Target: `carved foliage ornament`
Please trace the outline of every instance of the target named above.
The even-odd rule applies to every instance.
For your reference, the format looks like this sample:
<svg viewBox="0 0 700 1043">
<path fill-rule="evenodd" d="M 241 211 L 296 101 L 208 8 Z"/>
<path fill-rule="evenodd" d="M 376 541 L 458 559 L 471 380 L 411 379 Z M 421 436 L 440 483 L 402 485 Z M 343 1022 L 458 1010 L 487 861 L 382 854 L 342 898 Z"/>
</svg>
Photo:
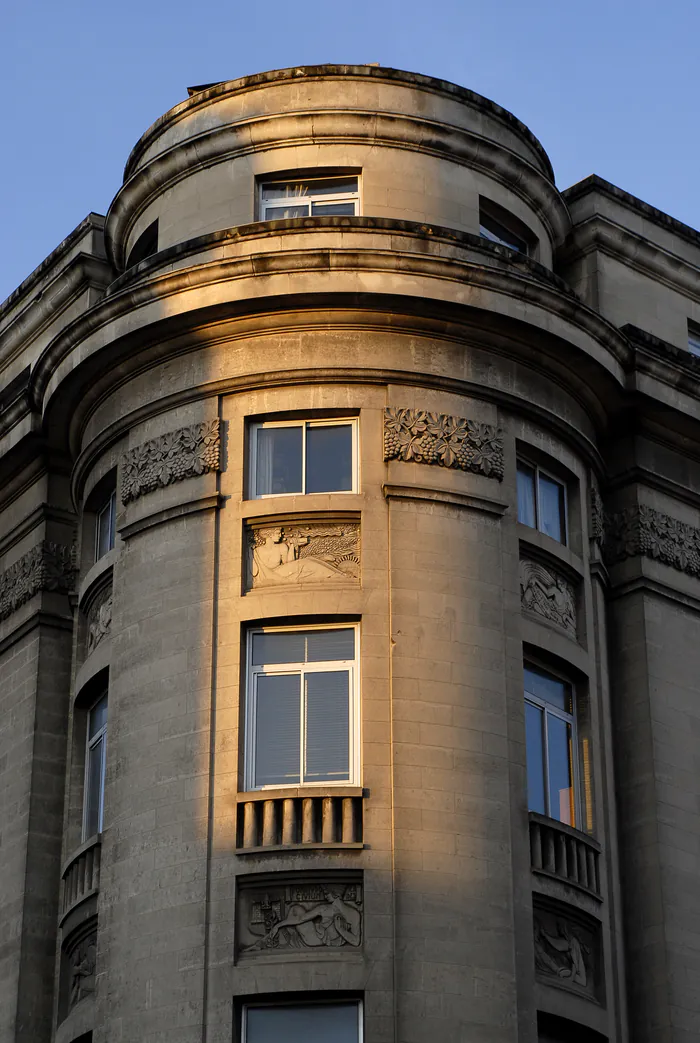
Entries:
<svg viewBox="0 0 700 1043">
<path fill-rule="evenodd" d="M 239 891 L 239 953 L 247 955 L 287 952 L 291 950 L 353 949 L 361 946 L 363 933 L 363 902 L 362 885 L 359 881 L 346 879 L 333 881 L 330 874 L 328 879 L 291 883 L 244 887 Z"/>
<path fill-rule="evenodd" d="M 560 627 L 572 636 L 576 637 L 576 613 L 575 594 L 573 585 L 556 572 L 534 561 L 522 559 L 519 566 L 520 578 L 521 603 L 523 610 L 531 612 Z"/>
<path fill-rule="evenodd" d="M 42 541 L 23 556 L 0 575 L 0 620 L 4 619 L 40 591 L 52 591 L 66 594 L 73 590 L 75 567 L 72 549 L 54 542 Z"/>
<path fill-rule="evenodd" d="M 384 460 L 394 459 L 441 466 L 485 475 L 501 481 L 503 477 L 504 455 L 501 433 L 494 426 L 464 418 L 418 410 L 387 407 L 384 412 Z"/>
<path fill-rule="evenodd" d="M 607 518 L 605 552 L 607 561 L 612 564 L 630 557 L 644 555 L 692 576 L 700 576 L 700 529 L 671 517 L 646 505 L 634 505 Z"/>
<path fill-rule="evenodd" d="M 145 442 L 126 453 L 122 461 L 122 503 L 126 504 L 145 494 L 178 481 L 220 469 L 220 425 L 217 419 L 187 426 Z"/>
<path fill-rule="evenodd" d="M 248 529 L 248 588 L 289 583 L 322 582 L 329 580 L 359 580 L 360 570 L 359 544 L 360 526 L 354 522 L 335 524 L 313 523 L 258 527 Z"/>
<path fill-rule="evenodd" d="M 597 990 L 598 956 L 598 927 L 593 921 L 585 923 L 554 910 L 534 908 L 534 935 L 535 967 L 538 976 L 545 980 L 594 998 Z"/>
<path fill-rule="evenodd" d="M 86 651 L 88 656 L 97 647 L 104 637 L 108 635 L 111 629 L 113 597 L 111 586 L 107 586 L 95 596 L 89 607 L 87 615 L 87 646 Z"/>
<path fill-rule="evenodd" d="M 605 517 L 603 501 L 599 491 L 596 485 L 591 482 L 590 491 L 590 538 L 597 542 L 602 548 L 605 537 Z"/>
</svg>

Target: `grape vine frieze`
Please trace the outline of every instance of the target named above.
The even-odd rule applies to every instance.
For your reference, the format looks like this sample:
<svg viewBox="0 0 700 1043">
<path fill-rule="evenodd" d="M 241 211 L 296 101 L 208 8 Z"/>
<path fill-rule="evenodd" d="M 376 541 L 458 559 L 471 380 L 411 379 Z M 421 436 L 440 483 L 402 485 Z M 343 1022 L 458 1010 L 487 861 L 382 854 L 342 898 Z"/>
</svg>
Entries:
<svg viewBox="0 0 700 1043">
<path fill-rule="evenodd" d="M 484 475 L 502 481 L 504 472 L 504 454 L 501 433 L 492 425 L 474 420 L 421 410 L 386 407 L 384 413 L 384 460 L 395 459 L 452 468 Z"/>
<path fill-rule="evenodd" d="M 182 480 L 220 469 L 220 422 L 216 419 L 186 426 L 145 442 L 126 453 L 122 461 L 122 481 L 121 500 L 125 505 L 143 495 Z"/>
<path fill-rule="evenodd" d="M 74 554 L 72 548 L 51 541 L 42 541 L 25 554 L 0 575 L 0 620 L 5 619 L 40 591 L 67 593 L 73 591 L 75 572 Z"/>
</svg>

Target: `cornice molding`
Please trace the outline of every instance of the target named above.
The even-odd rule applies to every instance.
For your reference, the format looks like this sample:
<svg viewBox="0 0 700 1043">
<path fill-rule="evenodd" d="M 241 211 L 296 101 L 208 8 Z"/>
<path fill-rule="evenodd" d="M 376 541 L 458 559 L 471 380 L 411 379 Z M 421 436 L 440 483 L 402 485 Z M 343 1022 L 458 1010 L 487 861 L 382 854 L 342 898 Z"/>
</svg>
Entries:
<svg viewBox="0 0 700 1043">
<path fill-rule="evenodd" d="M 145 442 L 129 451 L 121 458 L 121 501 L 125 505 L 146 494 L 180 481 L 220 469 L 220 422 L 218 418 L 186 426 Z"/>
<path fill-rule="evenodd" d="M 414 151 L 480 170 L 520 196 L 542 221 L 555 245 L 563 241 L 572 226 L 568 210 L 557 188 L 540 170 L 515 152 L 483 136 L 452 125 L 405 114 L 341 109 L 296 112 L 259 116 L 224 125 L 188 138 L 151 159 L 131 175 L 112 201 L 105 221 L 105 242 L 108 255 L 119 272 L 124 268 L 126 238 L 139 216 L 158 196 L 197 171 L 219 163 L 260 151 L 309 145 L 315 147 L 334 144 L 355 144 Z"/>
<path fill-rule="evenodd" d="M 42 541 L 0 574 L 0 620 L 5 619 L 39 592 L 48 591 L 67 594 L 73 590 L 76 570 L 73 549 L 54 542 Z"/>
<path fill-rule="evenodd" d="M 502 517 L 508 508 L 508 504 L 492 498 L 470 493 L 461 493 L 435 487 L 412 484 L 402 484 L 384 483 L 382 487 L 384 495 L 387 500 L 409 501 L 423 503 L 443 504 L 452 507 L 489 514 L 497 518 Z"/>
</svg>

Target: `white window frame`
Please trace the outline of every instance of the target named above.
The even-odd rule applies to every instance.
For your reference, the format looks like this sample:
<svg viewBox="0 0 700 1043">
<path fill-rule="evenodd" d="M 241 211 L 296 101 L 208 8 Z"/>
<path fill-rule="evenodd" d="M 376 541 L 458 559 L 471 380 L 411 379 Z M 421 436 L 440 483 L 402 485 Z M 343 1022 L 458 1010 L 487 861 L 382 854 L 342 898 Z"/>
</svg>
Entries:
<svg viewBox="0 0 700 1043">
<path fill-rule="evenodd" d="M 83 798 L 82 838 L 84 842 L 94 835 L 87 832 L 88 798 L 90 759 L 90 751 L 100 744 L 100 782 L 98 812 L 98 834 L 102 833 L 103 821 L 106 757 L 106 744 L 109 706 L 108 691 L 104 690 L 92 703 L 88 711 L 86 721 L 86 735 Z M 90 716 L 97 705 L 103 698 L 107 698 L 107 715 L 102 726 L 94 735 L 90 737 Z"/>
<path fill-rule="evenodd" d="M 94 560 L 97 561 L 107 553 L 114 548 L 116 540 L 116 490 L 113 489 L 109 497 L 95 513 Z M 109 548 L 101 554 L 99 549 L 101 520 L 106 513 L 109 526 Z"/>
<path fill-rule="evenodd" d="M 517 470 L 521 464 L 535 472 L 535 486 L 534 490 L 535 498 L 535 530 L 552 539 L 540 526 L 540 505 L 539 482 L 540 474 L 551 480 L 563 489 L 564 523 L 564 537 L 563 541 L 555 540 L 561 546 L 568 546 L 569 542 L 568 519 L 568 484 L 558 476 L 544 468 L 524 457 L 518 456 L 516 460 L 516 498 L 517 496 Z M 528 526 L 518 518 L 520 524 Z"/>
<path fill-rule="evenodd" d="M 254 423 L 250 425 L 250 457 L 249 498 L 254 499 L 270 498 L 279 496 L 310 495 L 338 495 L 357 494 L 359 487 L 359 425 L 357 417 L 345 417 L 347 418 L 307 419 Z M 306 493 L 306 435 L 308 427 L 328 427 L 331 426 L 350 426 L 352 441 L 352 487 L 348 490 L 331 490 L 327 493 Z M 302 489 L 296 492 L 284 493 L 258 493 L 256 485 L 257 475 L 257 431 L 262 428 L 281 428 L 284 427 L 302 427 L 302 463 Z"/>
<path fill-rule="evenodd" d="M 265 211 L 267 207 L 275 207 L 282 209 L 286 206 L 300 205 L 308 202 L 309 213 L 305 217 L 320 216 L 312 214 L 313 203 L 330 203 L 334 204 L 350 202 L 354 203 L 355 209 L 354 214 L 344 216 L 359 216 L 361 212 L 361 178 L 359 174 L 331 174 L 325 175 L 319 174 L 313 177 L 277 178 L 273 176 L 260 180 L 258 187 L 258 213 L 260 221 L 278 220 L 286 218 L 265 217 Z M 357 192 L 349 192 L 327 193 L 315 195 L 311 193 L 305 196 L 295 197 L 290 197 L 276 201 L 264 200 L 263 195 L 263 190 L 268 187 L 276 185 L 282 186 L 286 185 L 303 184 L 311 185 L 315 182 L 334 180 L 348 180 L 354 177 L 357 181 Z M 295 203 L 296 198 L 300 201 Z"/>
<path fill-rule="evenodd" d="M 241 1014 L 241 1043 L 247 1043 L 247 1015 L 250 1008 L 265 1008 L 324 1006 L 332 1006 L 356 1004 L 357 1008 L 357 1024 L 358 1030 L 357 1043 L 364 1043 L 364 1030 L 363 1003 L 362 999 L 331 1000 L 315 999 L 310 997 L 308 1001 L 297 999 L 293 1001 L 282 1001 L 274 1003 L 264 1001 L 264 996 L 260 996 L 260 1001 L 253 1001 L 243 1004 Z"/>
<path fill-rule="evenodd" d="M 545 777 L 544 781 L 545 795 L 545 815 L 561 823 L 561 820 L 551 815 L 549 778 L 550 772 L 549 749 L 547 714 L 557 717 L 571 726 L 572 761 L 571 765 L 572 777 L 574 822 L 572 827 L 580 830 L 582 820 L 579 787 L 579 767 L 576 689 L 574 684 L 567 678 L 526 660 L 523 668 L 551 678 L 567 686 L 571 695 L 571 714 L 528 691 L 525 671 L 523 677 L 524 701 L 544 711 L 543 728 L 543 750 Z"/>
<path fill-rule="evenodd" d="M 244 783 L 247 792 L 287 788 L 286 783 L 255 786 L 255 741 L 257 717 L 257 690 L 256 679 L 259 675 L 301 673 L 300 695 L 302 710 L 300 714 L 300 779 L 304 763 L 305 736 L 304 732 L 305 722 L 303 710 L 304 689 L 304 674 L 314 672 L 321 673 L 344 669 L 349 671 L 349 690 L 351 702 L 349 717 L 350 723 L 348 739 L 349 747 L 349 780 L 296 782 L 288 785 L 303 788 L 358 786 L 360 778 L 360 629 L 358 623 L 336 623 L 321 625 L 278 627 L 256 627 L 249 629 L 247 635 L 246 668 L 245 756 Z M 253 665 L 253 635 L 261 633 L 278 633 L 303 632 L 341 629 L 354 629 L 355 656 L 353 660 L 330 660 L 318 663 L 295 663 L 264 665 Z"/>
</svg>

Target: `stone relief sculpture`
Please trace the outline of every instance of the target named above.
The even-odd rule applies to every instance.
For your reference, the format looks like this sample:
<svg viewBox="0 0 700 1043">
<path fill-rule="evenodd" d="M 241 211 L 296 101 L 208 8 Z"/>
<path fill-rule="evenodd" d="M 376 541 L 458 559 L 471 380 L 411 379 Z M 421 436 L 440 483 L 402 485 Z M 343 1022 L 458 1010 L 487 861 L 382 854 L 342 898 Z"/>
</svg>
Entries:
<svg viewBox="0 0 700 1043">
<path fill-rule="evenodd" d="M 122 479 L 121 498 L 124 505 L 145 494 L 178 481 L 220 469 L 220 421 L 216 419 L 187 426 L 145 442 L 126 453 L 122 459 Z"/>
<path fill-rule="evenodd" d="M 287 583 L 322 582 L 326 580 L 359 580 L 360 572 L 359 544 L 360 526 L 354 522 L 336 524 L 312 523 L 301 525 L 250 527 L 248 531 L 248 589 L 268 585 Z"/>
<path fill-rule="evenodd" d="M 595 954 L 597 950 L 596 939 L 592 928 L 587 928 L 554 911 L 536 908 L 534 912 L 534 942 L 536 971 L 542 977 L 556 979 L 559 984 L 576 987 L 577 991 L 583 991 L 595 995 Z"/>
<path fill-rule="evenodd" d="M 87 616 L 87 646 L 86 651 L 88 656 L 97 647 L 104 637 L 108 635 L 111 629 L 113 596 L 111 587 L 106 587 L 91 603 Z"/>
<path fill-rule="evenodd" d="M 502 480 L 504 471 L 503 442 L 500 432 L 493 426 L 464 418 L 418 410 L 387 407 L 384 411 L 384 460 L 396 459 L 459 469 Z"/>
<path fill-rule="evenodd" d="M 642 504 L 628 507 L 607 518 L 605 554 L 608 563 L 613 564 L 627 558 L 641 555 L 653 559 L 692 576 L 700 576 L 700 529 L 648 506 Z"/>
<path fill-rule="evenodd" d="M 80 941 L 73 950 L 70 955 L 69 996 L 69 1009 L 86 996 L 94 991 L 94 981 L 96 961 L 96 933 L 92 932 Z"/>
<path fill-rule="evenodd" d="M 521 605 L 523 610 L 531 612 L 560 627 L 572 636 L 576 637 L 576 614 L 575 593 L 573 585 L 556 572 L 536 562 L 526 559 L 521 559 L 519 568 L 520 576 Z"/>
<path fill-rule="evenodd" d="M 605 541 L 605 517 L 603 501 L 597 486 L 591 480 L 590 489 L 590 538 L 596 542 L 601 548 Z"/>
<path fill-rule="evenodd" d="M 50 591 L 69 594 L 73 589 L 75 572 L 73 549 L 54 542 L 42 541 L 23 556 L 0 575 L 0 620 L 4 619 L 40 591 Z"/>
<path fill-rule="evenodd" d="M 239 912 L 242 924 L 240 953 L 250 955 L 262 952 L 327 948 L 360 947 L 362 940 L 363 903 L 361 884 L 345 882 L 337 884 L 321 882 L 279 886 L 272 884 L 263 891 L 243 888 L 239 896 Z"/>
</svg>

